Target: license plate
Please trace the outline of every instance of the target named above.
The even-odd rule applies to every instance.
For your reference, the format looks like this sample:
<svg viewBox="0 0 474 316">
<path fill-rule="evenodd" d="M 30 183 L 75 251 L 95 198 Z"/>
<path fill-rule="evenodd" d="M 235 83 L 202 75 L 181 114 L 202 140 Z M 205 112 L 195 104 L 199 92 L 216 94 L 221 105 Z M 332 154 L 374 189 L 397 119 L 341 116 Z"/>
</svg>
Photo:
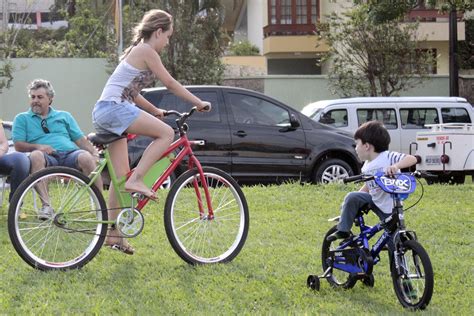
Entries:
<svg viewBox="0 0 474 316">
<path fill-rule="evenodd" d="M 425 163 L 428 165 L 437 165 L 441 164 L 440 157 L 438 156 L 427 156 L 425 160 Z"/>
</svg>

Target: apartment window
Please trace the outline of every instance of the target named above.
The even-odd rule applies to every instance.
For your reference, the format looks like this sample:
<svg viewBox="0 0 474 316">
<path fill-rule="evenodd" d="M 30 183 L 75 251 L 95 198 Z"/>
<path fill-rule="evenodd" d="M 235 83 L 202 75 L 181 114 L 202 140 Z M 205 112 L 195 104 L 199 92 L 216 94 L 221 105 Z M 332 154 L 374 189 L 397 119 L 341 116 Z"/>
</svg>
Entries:
<svg viewBox="0 0 474 316">
<path fill-rule="evenodd" d="M 276 19 L 276 0 L 270 0 L 269 11 L 271 19 L 269 20 L 271 21 L 270 24 L 277 24 Z"/>
<path fill-rule="evenodd" d="M 281 16 L 280 20 L 280 24 L 293 24 L 292 21 L 292 0 L 280 0 L 280 12 L 281 12 L 280 16 Z"/>
<path fill-rule="evenodd" d="M 316 23 L 318 16 L 318 12 L 319 0 L 268 0 L 268 6 L 269 20 L 272 25 L 293 24 L 312 24 Z"/>
</svg>

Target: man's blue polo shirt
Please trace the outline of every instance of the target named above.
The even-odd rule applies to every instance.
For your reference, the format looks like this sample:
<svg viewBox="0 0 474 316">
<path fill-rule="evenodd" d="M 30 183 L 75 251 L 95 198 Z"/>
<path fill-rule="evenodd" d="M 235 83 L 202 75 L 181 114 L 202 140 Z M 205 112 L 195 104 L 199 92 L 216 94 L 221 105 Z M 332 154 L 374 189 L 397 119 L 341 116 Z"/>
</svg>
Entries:
<svg viewBox="0 0 474 316">
<path fill-rule="evenodd" d="M 80 149 L 74 142 L 84 136 L 77 123 L 70 113 L 63 111 L 58 111 L 51 107 L 45 120 L 49 133 L 46 133 L 41 126 L 42 117 L 29 110 L 29 111 L 18 114 L 13 121 L 12 138 L 14 142 L 20 141 L 35 144 L 49 145 L 56 151 L 70 151 Z"/>
</svg>

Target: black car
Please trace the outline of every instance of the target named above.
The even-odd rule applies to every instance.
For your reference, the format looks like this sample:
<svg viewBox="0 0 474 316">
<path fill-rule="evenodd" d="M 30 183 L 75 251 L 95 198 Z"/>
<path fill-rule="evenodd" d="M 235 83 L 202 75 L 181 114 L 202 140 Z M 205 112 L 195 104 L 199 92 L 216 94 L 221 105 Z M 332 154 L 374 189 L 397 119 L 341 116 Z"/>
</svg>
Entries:
<svg viewBox="0 0 474 316">
<path fill-rule="evenodd" d="M 276 100 L 257 92 L 240 88 L 220 86 L 187 86 L 189 90 L 203 100 L 211 102 L 213 111 L 206 113 L 196 113 L 188 121 L 189 128 L 188 137 L 194 140 L 202 140 L 204 145 L 194 148 L 194 152 L 203 165 L 217 167 L 229 173 L 240 183 L 276 183 L 290 179 L 326 183 L 351 175 L 359 173 L 360 167 L 355 151 L 355 144 L 351 135 L 313 121 L 296 110 Z M 187 111 L 191 108 L 190 104 L 177 97 L 165 88 L 143 89 L 142 95 L 154 105 L 165 110 L 173 109 L 182 112 Z M 144 150 L 152 140 L 148 137 L 140 136 L 128 142 L 130 163 L 132 168 L 137 164 Z M 172 127 L 176 127 L 173 117 L 167 117 L 163 120 Z M 179 173 L 185 170 L 184 164 Z"/>
</svg>

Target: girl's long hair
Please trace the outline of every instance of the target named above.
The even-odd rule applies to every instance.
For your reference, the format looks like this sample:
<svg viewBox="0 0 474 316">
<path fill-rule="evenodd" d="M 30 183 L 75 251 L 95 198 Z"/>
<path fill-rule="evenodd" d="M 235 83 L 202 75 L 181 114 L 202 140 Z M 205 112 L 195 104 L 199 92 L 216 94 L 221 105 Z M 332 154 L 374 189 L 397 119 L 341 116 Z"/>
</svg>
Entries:
<svg viewBox="0 0 474 316">
<path fill-rule="evenodd" d="M 146 40 L 150 38 L 153 33 L 157 30 L 161 28 L 164 32 L 170 29 L 172 22 L 172 16 L 168 13 L 162 10 L 154 9 L 145 13 L 141 21 L 133 30 L 133 36 L 132 43 L 124 52 L 120 58 L 120 61 L 124 59 L 130 52 L 132 48 L 139 44 L 142 39 Z"/>
</svg>

